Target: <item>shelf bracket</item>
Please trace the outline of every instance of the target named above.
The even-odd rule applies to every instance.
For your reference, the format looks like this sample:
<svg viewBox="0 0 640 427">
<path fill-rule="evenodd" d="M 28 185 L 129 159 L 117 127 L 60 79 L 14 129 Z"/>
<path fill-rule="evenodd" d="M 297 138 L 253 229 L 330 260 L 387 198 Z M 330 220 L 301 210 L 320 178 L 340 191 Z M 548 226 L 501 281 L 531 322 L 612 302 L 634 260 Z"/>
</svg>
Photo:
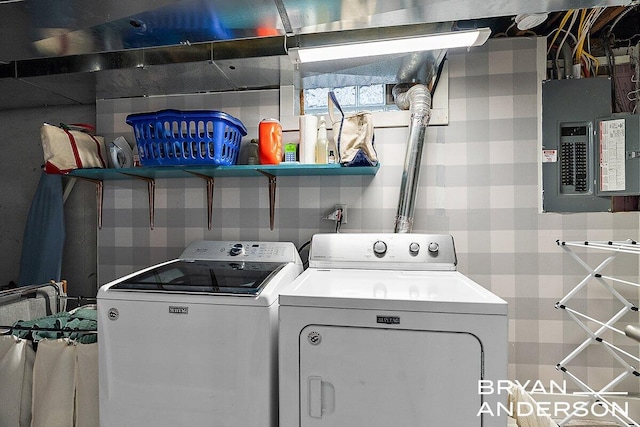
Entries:
<svg viewBox="0 0 640 427">
<path fill-rule="evenodd" d="M 272 174 L 259 170 L 257 171 L 261 173 L 268 178 L 269 192 L 269 204 L 270 226 L 270 230 L 274 230 L 275 207 L 276 185 L 276 176 Z"/>
<path fill-rule="evenodd" d="M 104 189 L 104 184 L 102 180 L 83 177 L 73 177 L 81 180 L 93 183 L 96 185 L 96 193 L 97 215 L 97 221 L 98 229 L 102 228 L 103 199 Z"/>
<path fill-rule="evenodd" d="M 206 192 L 207 190 L 207 222 L 209 232 L 212 228 L 212 220 L 213 202 L 214 182 L 214 178 L 210 176 L 191 171 L 185 171 L 197 177 L 201 178 L 205 180 L 207 185 Z"/>
<path fill-rule="evenodd" d="M 126 173 L 123 172 L 123 174 L 131 177 L 137 179 L 145 181 L 147 183 L 148 197 L 149 215 L 149 219 L 150 229 L 153 230 L 154 228 L 155 201 L 155 179 L 138 175 Z"/>
</svg>

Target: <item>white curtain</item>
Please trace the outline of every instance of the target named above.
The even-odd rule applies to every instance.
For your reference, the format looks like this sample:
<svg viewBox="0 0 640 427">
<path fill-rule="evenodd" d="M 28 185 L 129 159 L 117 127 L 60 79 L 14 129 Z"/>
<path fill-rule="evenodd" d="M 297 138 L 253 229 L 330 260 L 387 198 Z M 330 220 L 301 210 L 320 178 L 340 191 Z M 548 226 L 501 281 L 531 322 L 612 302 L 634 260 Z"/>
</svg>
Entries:
<svg viewBox="0 0 640 427">
<path fill-rule="evenodd" d="M 34 364 L 35 354 L 30 341 L 24 340 L 11 335 L 2 335 L 0 339 L 0 391 L 0 400 L 2 407 L 0 411 L 0 427 L 21 427 L 30 425 L 31 416 L 32 371 Z"/>
<path fill-rule="evenodd" d="M 90 344 L 77 344 L 76 379 L 76 427 L 99 427 L 98 400 L 98 343 Z"/>
<path fill-rule="evenodd" d="M 33 375 L 32 423 L 30 427 L 72 427 L 74 423 L 74 397 L 76 346 L 70 345 L 68 340 L 63 339 L 53 340 L 45 340 L 39 341 Z"/>
<path fill-rule="evenodd" d="M 10 335 L 0 336 L 0 427 L 99 427 L 98 400 L 98 344 L 78 344 L 67 339 L 47 340 L 39 340 L 37 352 L 33 351 L 32 342 Z"/>
</svg>

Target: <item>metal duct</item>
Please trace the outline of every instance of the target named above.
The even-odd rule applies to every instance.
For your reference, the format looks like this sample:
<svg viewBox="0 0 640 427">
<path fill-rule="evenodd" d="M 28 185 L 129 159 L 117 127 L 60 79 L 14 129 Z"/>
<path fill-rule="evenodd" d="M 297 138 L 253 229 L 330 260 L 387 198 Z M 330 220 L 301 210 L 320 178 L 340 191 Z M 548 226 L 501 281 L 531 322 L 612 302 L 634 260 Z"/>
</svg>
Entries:
<svg viewBox="0 0 640 427">
<path fill-rule="evenodd" d="M 430 80 L 430 76 L 433 76 L 437 70 L 435 67 L 437 62 L 436 55 L 432 52 L 419 52 L 417 53 L 413 53 L 405 57 L 402 62 L 396 76 L 398 82 L 402 83 L 413 82 L 427 82 Z"/>
<path fill-rule="evenodd" d="M 421 159 L 425 136 L 430 117 L 431 97 L 429 89 L 424 84 L 418 84 L 411 87 L 405 92 L 399 92 L 403 90 L 402 85 L 396 85 L 393 90 L 394 98 L 397 106 L 401 109 L 409 109 L 411 113 L 409 133 L 401 184 L 394 233 L 411 233 L 413 225 L 416 192 L 418 184 Z"/>
<path fill-rule="evenodd" d="M 419 180 L 419 174 L 426 131 L 430 119 L 431 99 L 431 92 L 426 85 L 431 83 L 436 84 L 436 77 L 441 64 L 446 56 L 447 50 L 439 50 L 416 53 L 408 56 L 402 63 L 397 72 L 397 84 L 392 91 L 397 107 L 403 110 L 410 110 L 410 117 L 409 134 L 401 183 L 398 207 L 395 222 L 394 233 L 411 233 L 413 226 L 416 193 Z M 435 24 L 436 31 L 448 31 L 453 27 L 451 22 Z M 434 85 L 430 90 L 436 90 Z"/>
<path fill-rule="evenodd" d="M 396 78 L 398 83 L 420 83 L 429 84 L 438 71 L 439 66 L 446 54 L 446 50 L 436 50 L 432 51 L 417 52 L 407 56 L 403 59 L 397 72 Z M 452 22 L 442 22 L 444 23 L 430 24 L 428 28 L 429 33 L 439 33 L 451 31 L 453 27 Z M 408 109 L 408 106 L 403 109 Z"/>
</svg>

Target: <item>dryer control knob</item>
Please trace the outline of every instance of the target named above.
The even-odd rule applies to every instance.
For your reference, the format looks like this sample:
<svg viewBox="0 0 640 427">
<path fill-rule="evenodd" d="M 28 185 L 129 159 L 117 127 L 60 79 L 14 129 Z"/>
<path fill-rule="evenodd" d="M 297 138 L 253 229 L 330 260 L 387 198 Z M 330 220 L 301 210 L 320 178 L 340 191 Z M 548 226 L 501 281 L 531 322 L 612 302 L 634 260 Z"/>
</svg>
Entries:
<svg viewBox="0 0 640 427">
<path fill-rule="evenodd" d="M 439 250 L 439 244 L 436 242 L 430 242 L 428 246 L 428 251 L 433 254 L 436 254 Z"/>
<path fill-rule="evenodd" d="M 420 245 L 418 243 L 414 242 L 412 242 L 409 246 L 409 251 L 411 255 L 417 255 L 420 249 Z"/>
<path fill-rule="evenodd" d="M 376 256 L 380 257 L 384 256 L 387 250 L 387 246 L 385 242 L 381 241 L 376 241 L 373 246 L 373 251 Z"/>
</svg>

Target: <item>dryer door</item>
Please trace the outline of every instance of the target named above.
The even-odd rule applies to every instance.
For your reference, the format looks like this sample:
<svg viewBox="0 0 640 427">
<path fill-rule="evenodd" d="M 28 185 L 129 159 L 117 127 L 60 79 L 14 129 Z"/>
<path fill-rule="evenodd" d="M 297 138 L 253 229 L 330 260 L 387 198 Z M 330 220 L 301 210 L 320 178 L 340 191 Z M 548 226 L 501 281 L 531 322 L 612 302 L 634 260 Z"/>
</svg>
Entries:
<svg viewBox="0 0 640 427">
<path fill-rule="evenodd" d="M 481 397 L 477 392 L 482 370 L 482 346 L 475 336 L 465 333 L 311 325 L 304 328 L 300 336 L 300 389 L 301 427 L 325 426 L 340 427 L 366 426 L 370 427 L 459 426 L 472 427 L 481 425 L 481 417 L 477 416 L 482 404 Z"/>
</svg>

